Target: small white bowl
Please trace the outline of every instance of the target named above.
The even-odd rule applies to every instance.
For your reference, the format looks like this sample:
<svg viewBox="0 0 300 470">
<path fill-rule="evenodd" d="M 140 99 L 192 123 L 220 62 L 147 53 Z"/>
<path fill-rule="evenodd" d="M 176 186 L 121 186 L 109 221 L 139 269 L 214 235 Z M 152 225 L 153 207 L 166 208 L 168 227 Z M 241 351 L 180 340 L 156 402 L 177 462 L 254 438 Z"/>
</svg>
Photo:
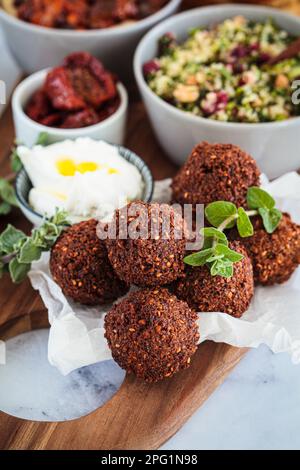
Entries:
<svg viewBox="0 0 300 470">
<path fill-rule="evenodd" d="M 194 27 L 210 25 L 238 15 L 242 15 L 250 19 L 259 21 L 271 17 L 282 28 L 296 35 L 300 36 L 300 19 L 276 9 L 256 6 L 230 4 L 217 6 L 197 8 L 174 16 L 159 24 L 142 39 L 136 51 L 134 61 L 134 71 L 139 88 L 156 135 L 162 147 L 172 160 L 180 165 L 184 163 L 189 153 L 196 144 L 203 140 L 213 143 L 230 143 L 238 145 L 256 159 L 261 171 L 271 179 L 275 178 L 287 172 L 299 169 L 300 165 L 300 148 L 299 144 L 300 122 L 300 116 L 283 121 L 267 123 L 232 123 L 220 122 L 196 116 L 180 110 L 169 104 L 157 96 L 147 84 L 143 76 L 142 68 L 144 63 L 154 58 L 157 54 L 157 41 L 165 32 L 173 32 L 181 42 L 185 39 L 189 30 Z"/>
<path fill-rule="evenodd" d="M 171 0 L 162 8 L 154 14 L 134 23 L 121 25 L 109 28 L 82 31 L 48 28 L 25 22 L 7 13 L 1 6 L 0 0 L 0 22 L 6 37 L 8 46 L 17 61 L 26 73 L 32 73 L 45 68 L 54 66 L 62 61 L 65 56 L 75 51 L 82 50 L 89 52 L 103 61 L 106 67 L 117 73 L 121 80 L 132 76 L 132 59 L 134 51 L 141 37 L 155 25 L 177 11 L 182 0 Z"/>
<path fill-rule="evenodd" d="M 25 114 L 24 109 L 28 101 L 35 91 L 39 89 L 43 84 L 49 69 L 45 69 L 30 76 L 21 82 L 14 91 L 12 99 L 12 106 L 16 137 L 19 142 L 31 148 L 37 141 L 39 134 L 43 132 L 47 133 L 49 137 L 49 143 L 59 142 L 68 139 L 75 139 L 79 137 L 89 137 L 98 140 L 105 140 L 113 144 L 122 145 L 124 141 L 127 115 L 128 105 L 128 96 L 125 87 L 119 82 L 117 86 L 120 98 L 120 104 L 116 112 L 102 122 L 91 126 L 75 129 L 62 129 L 45 126 L 34 121 Z"/>
</svg>

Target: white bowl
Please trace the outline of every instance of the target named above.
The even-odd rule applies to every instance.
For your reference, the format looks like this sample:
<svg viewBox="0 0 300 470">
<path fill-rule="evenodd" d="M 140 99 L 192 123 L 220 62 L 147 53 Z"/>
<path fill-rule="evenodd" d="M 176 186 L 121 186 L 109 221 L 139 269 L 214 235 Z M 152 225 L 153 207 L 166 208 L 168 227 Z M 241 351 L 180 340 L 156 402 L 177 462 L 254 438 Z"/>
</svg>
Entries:
<svg viewBox="0 0 300 470">
<path fill-rule="evenodd" d="M 220 122 L 195 116 L 180 110 L 164 101 L 152 92 L 144 79 L 142 69 L 143 64 L 156 56 L 157 52 L 157 41 L 165 32 L 173 32 L 180 41 L 184 40 L 190 28 L 209 25 L 237 15 L 243 15 L 247 18 L 260 21 L 271 16 L 279 26 L 296 35 L 300 36 L 300 18 L 282 12 L 276 9 L 256 6 L 236 5 L 221 5 L 194 9 L 174 16 L 155 27 L 141 41 L 136 51 L 134 61 L 134 68 L 135 76 L 155 133 L 161 145 L 170 158 L 178 164 L 183 164 L 192 148 L 203 139 L 212 143 L 230 143 L 238 145 L 253 156 L 256 160 L 262 172 L 266 173 L 269 178 L 275 178 L 286 172 L 299 169 L 300 165 L 300 147 L 299 143 L 300 125 L 300 117 L 293 118 L 284 121 L 268 123 L 232 123 Z"/>
<path fill-rule="evenodd" d="M 121 79 L 128 78 L 131 72 L 131 62 L 135 47 L 142 36 L 155 25 L 177 11 L 182 0 L 170 0 L 168 4 L 156 13 L 136 23 L 98 30 L 74 31 L 42 27 L 25 22 L 9 14 L 0 7 L 0 22 L 5 33 L 8 45 L 12 53 L 25 72 L 32 73 L 45 68 L 54 66 L 60 63 L 64 57 L 72 52 L 84 50 L 89 52 L 102 60 L 109 69 L 117 73 Z"/>
<path fill-rule="evenodd" d="M 12 99 L 12 106 L 16 137 L 19 142 L 29 147 L 33 146 L 37 141 L 39 134 L 43 132 L 47 133 L 49 137 L 49 144 L 67 139 L 75 139 L 79 137 L 88 137 L 99 140 L 105 140 L 114 144 L 123 144 L 125 135 L 126 122 L 128 106 L 128 96 L 125 87 L 120 83 L 116 84 L 120 97 L 120 104 L 115 113 L 103 121 L 94 125 L 77 129 L 62 129 L 45 126 L 34 121 L 25 114 L 24 107 L 34 92 L 40 88 L 44 82 L 49 69 L 45 69 L 30 76 L 21 82 L 14 91 Z"/>
</svg>

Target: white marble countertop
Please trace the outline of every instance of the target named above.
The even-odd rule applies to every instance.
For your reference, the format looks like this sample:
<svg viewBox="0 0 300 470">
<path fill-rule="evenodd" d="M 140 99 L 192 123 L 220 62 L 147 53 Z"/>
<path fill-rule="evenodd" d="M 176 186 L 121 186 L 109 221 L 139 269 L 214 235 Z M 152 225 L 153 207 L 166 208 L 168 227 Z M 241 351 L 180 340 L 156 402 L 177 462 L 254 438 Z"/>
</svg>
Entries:
<svg viewBox="0 0 300 470">
<path fill-rule="evenodd" d="M 178 434 L 165 444 L 164 449 L 191 449 L 236 450 L 241 449 L 257 450 L 300 449 L 300 366 L 292 364 L 289 356 L 285 353 L 275 355 L 264 345 L 247 354 L 225 381 L 185 425 Z"/>
<path fill-rule="evenodd" d="M 220 449 L 300 449 L 300 367 L 292 364 L 287 354 L 273 355 L 266 346 L 250 351 L 225 381 L 174 437 L 164 445 L 163 449 L 187 450 Z M 62 420 L 76 418 L 97 408 L 113 395 L 122 382 L 124 374 L 115 363 L 111 361 L 84 368 L 64 377 L 47 362 L 47 346 L 48 330 L 43 330 L 22 335 L 7 342 L 7 365 L 0 365 L 0 410 L 28 419 L 45 420 Z"/>
</svg>

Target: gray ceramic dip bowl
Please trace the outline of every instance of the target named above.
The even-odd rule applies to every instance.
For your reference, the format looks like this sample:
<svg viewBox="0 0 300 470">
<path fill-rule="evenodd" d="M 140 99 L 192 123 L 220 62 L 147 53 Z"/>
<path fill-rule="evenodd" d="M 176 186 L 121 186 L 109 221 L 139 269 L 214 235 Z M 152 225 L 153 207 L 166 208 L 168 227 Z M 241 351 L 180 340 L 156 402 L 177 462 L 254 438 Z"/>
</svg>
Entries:
<svg viewBox="0 0 300 470">
<path fill-rule="evenodd" d="M 29 197 L 29 193 L 32 188 L 32 184 L 26 171 L 23 167 L 17 175 L 15 186 L 17 199 L 21 210 L 24 215 L 33 225 L 38 226 L 42 223 L 44 216 L 35 211 L 30 205 L 28 201 Z M 119 154 L 127 161 L 135 166 L 139 171 L 142 176 L 144 186 L 144 190 L 142 198 L 143 202 L 150 202 L 152 198 L 154 187 L 154 182 L 152 174 L 146 163 L 137 155 L 135 153 L 124 147 L 116 145 L 119 151 Z"/>
</svg>

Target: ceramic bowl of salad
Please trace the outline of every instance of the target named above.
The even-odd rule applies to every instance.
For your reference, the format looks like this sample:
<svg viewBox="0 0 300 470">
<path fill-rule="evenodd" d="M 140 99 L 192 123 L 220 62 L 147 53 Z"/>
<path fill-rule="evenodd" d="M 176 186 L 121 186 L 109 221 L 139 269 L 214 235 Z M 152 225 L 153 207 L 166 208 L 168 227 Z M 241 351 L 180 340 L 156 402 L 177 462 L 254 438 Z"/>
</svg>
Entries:
<svg viewBox="0 0 300 470">
<path fill-rule="evenodd" d="M 104 0 L 80 0 L 73 2 L 66 0 L 59 2 L 44 0 L 37 2 L 30 0 L 0 0 L 0 23 L 5 34 L 9 48 L 23 70 L 27 73 L 32 73 L 45 68 L 53 66 L 62 60 L 64 56 L 78 50 L 84 50 L 96 56 L 103 61 L 106 66 L 116 73 L 123 80 L 129 77 L 131 70 L 131 62 L 134 50 L 140 38 L 150 29 L 159 22 L 176 12 L 182 0 L 131 0 L 120 2 L 108 2 Z M 33 54 L 34 45 L 39 45 L 35 49 Z"/>
<path fill-rule="evenodd" d="M 236 144 L 252 155 L 269 178 L 275 178 L 288 171 L 300 168 L 299 137 L 300 117 L 300 53 L 278 60 L 290 45 L 300 37 L 300 19 L 272 8 L 243 5 L 223 5 L 195 9 L 176 15 L 157 26 L 144 37 L 137 48 L 134 61 L 135 76 L 157 138 L 165 151 L 176 164 L 182 164 L 193 147 L 201 140 Z"/>
<path fill-rule="evenodd" d="M 89 137 L 95 139 L 102 139 L 115 144 L 124 144 L 128 105 L 128 97 L 127 90 L 117 77 L 104 67 L 100 61 L 86 52 L 76 52 L 69 55 L 56 67 L 43 70 L 35 73 L 24 79 L 16 88 L 12 97 L 12 106 L 15 130 L 17 141 L 31 147 L 38 141 L 41 134 L 46 134 L 48 144 L 69 139 L 75 139 L 79 137 Z"/>
</svg>

